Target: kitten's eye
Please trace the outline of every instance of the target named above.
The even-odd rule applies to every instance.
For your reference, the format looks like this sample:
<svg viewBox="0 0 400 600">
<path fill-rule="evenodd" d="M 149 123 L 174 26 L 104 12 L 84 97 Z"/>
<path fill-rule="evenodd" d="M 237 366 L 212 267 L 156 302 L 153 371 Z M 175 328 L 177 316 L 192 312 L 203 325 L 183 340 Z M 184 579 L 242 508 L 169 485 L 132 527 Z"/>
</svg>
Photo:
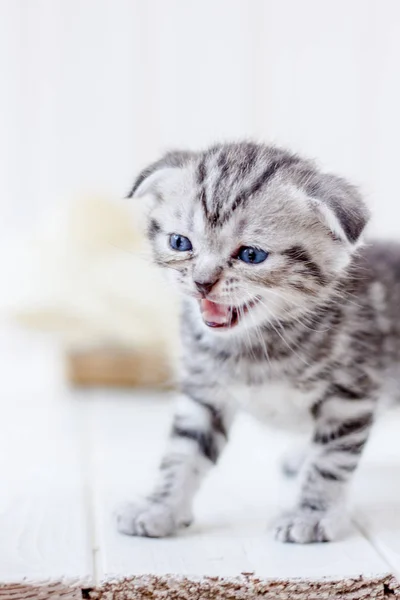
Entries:
<svg viewBox="0 0 400 600">
<path fill-rule="evenodd" d="M 266 260 L 268 253 L 263 250 L 257 248 L 251 247 L 241 247 L 236 257 L 246 263 L 253 264 L 258 264 Z"/>
<path fill-rule="evenodd" d="M 188 251 L 192 250 L 192 245 L 190 241 L 187 237 L 177 234 L 172 234 L 170 237 L 170 245 L 172 249 L 179 251 Z"/>
</svg>

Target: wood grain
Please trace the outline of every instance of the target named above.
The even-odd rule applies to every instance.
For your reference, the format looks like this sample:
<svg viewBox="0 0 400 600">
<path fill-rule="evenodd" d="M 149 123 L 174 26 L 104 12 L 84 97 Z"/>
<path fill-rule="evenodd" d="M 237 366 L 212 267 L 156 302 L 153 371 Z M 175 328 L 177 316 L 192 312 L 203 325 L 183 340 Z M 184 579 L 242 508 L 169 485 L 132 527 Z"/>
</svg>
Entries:
<svg viewBox="0 0 400 600">
<path fill-rule="evenodd" d="M 72 580 L 86 586 L 93 582 L 92 550 L 86 505 L 87 479 L 82 458 L 82 449 L 79 404 L 62 384 L 58 357 L 53 346 L 23 337 L 20 344 L 17 337 L 12 337 L 5 349 L 0 338 L 0 359 L 4 368 L 2 399 L 0 406 L 0 469 L 2 490 L 0 496 L 0 582 L 13 584 L 27 581 L 40 582 Z"/>
</svg>

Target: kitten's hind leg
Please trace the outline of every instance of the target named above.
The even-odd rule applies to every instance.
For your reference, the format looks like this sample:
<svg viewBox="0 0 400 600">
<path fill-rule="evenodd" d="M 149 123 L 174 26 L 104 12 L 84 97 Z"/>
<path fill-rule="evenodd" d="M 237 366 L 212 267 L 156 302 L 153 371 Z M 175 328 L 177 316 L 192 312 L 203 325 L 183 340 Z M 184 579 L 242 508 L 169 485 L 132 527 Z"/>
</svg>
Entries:
<svg viewBox="0 0 400 600">
<path fill-rule="evenodd" d="M 319 404 L 315 416 L 316 424 L 311 451 L 301 473 L 301 482 L 300 495 L 295 509 L 281 516 L 275 525 L 275 535 L 278 540 L 285 542 L 304 543 L 329 541 L 340 536 L 347 526 L 348 518 L 345 509 L 345 501 L 348 484 L 357 466 L 372 424 L 376 402 L 374 396 L 366 397 L 351 389 L 338 385 L 331 385 L 325 397 Z"/>
<path fill-rule="evenodd" d="M 204 476 L 216 461 L 227 441 L 228 431 L 234 415 L 229 411 L 213 404 L 209 401 L 197 398 L 199 391 L 197 391 L 196 399 L 186 396 L 182 399 L 175 414 L 168 447 L 160 466 L 157 483 L 152 493 L 142 500 L 124 505 L 116 513 L 118 531 L 130 535 L 154 537 L 164 537 L 173 533 L 179 528 L 190 524 L 192 517 L 192 502 Z"/>
</svg>

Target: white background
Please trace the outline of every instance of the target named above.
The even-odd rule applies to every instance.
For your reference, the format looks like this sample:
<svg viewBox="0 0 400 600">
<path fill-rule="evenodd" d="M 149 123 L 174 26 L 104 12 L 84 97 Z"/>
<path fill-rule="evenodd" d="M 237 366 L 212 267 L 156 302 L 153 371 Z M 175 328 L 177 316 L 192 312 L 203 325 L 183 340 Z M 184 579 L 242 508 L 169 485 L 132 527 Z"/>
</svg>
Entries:
<svg viewBox="0 0 400 600">
<path fill-rule="evenodd" d="M 85 192 L 97 192 L 121 197 L 128 189 L 137 170 L 168 147 L 200 147 L 217 140 L 247 136 L 277 142 L 315 157 L 325 166 L 348 176 L 362 187 L 374 211 L 374 233 L 399 236 L 400 200 L 398 193 L 398 141 L 400 130 L 400 2 L 391 0 L 0 0 L 0 233 L 31 226 L 51 207 Z"/>
</svg>

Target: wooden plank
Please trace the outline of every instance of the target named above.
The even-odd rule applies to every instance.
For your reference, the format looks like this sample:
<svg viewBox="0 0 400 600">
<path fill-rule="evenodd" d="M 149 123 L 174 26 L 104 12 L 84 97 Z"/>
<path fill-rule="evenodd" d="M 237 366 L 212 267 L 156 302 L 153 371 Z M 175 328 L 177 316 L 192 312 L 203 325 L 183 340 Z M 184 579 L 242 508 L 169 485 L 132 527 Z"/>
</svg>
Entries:
<svg viewBox="0 0 400 600">
<path fill-rule="evenodd" d="M 93 583 L 92 552 L 87 515 L 86 491 L 82 464 L 82 448 L 79 419 L 79 407 L 69 392 L 61 385 L 60 365 L 53 346 L 24 336 L 2 334 L 0 338 L 0 359 L 2 366 L 2 401 L 0 405 L 0 465 L 1 479 L 0 510 L 0 574 L 1 594 L 11 594 L 15 584 L 43 584 L 35 597 L 46 597 L 46 590 L 55 597 L 55 588 L 60 595 L 69 593 L 74 597 L 76 590 Z M 23 589 L 17 586 L 18 593 L 23 597 Z"/>
<path fill-rule="evenodd" d="M 269 430 L 244 417 L 240 419 L 233 433 L 232 440 L 218 467 L 211 473 L 197 499 L 194 525 L 176 537 L 160 540 L 125 537 L 117 533 L 111 516 L 114 508 L 121 501 L 132 499 L 149 489 L 163 448 L 170 417 L 171 408 L 165 397 L 115 394 L 113 398 L 105 396 L 92 399 L 86 421 L 91 428 L 90 441 L 93 450 L 92 463 L 95 483 L 97 539 L 99 547 L 97 568 L 100 580 L 149 573 L 156 575 L 171 573 L 194 576 L 236 576 L 243 572 L 255 572 L 259 578 L 293 578 L 349 577 L 362 574 L 375 575 L 389 572 L 388 566 L 355 526 L 345 540 L 330 544 L 302 546 L 281 544 L 273 540 L 266 526 L 293 497 L 290 493 L 291 485 L 281 478 L 278 467 L 279 459 L 291 438 Z"/>
</svg>

